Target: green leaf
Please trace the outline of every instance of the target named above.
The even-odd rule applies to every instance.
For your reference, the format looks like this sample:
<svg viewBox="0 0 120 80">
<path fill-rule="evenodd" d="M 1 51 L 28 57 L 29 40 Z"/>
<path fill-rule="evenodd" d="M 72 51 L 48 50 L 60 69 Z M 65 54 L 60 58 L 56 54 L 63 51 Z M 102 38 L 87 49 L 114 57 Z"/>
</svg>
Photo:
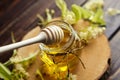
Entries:
<svg viewBox="0 0 120 80">
<path fill-rule="evenodd" d="M 76 21 L 80 20 L 82 17 L 82 12 L 81 12 L 79 7 L 77 5 L 73 4 L 71 8 L 72 8 L 72 10 L 75 14 Z"/>
<path fill-rule="evenodd" d="M 4 79 L 5 80 L 10 80 L 11 78 L 11 74 L 10 70 L 1 63 L 0 64 L 0 78 Z"/>
<path fill-rule="evenodd" d="M 61 11 L 62 13 L 62 17 L 65 17 L 67 13 L 67 6 L 64 0 L 55 0 L 56 4 Z"/>
<path fill-rule="evenodd" d="M 38 50 L 36 51 L 35 52 L 30 54 L 29 56 L 24 58 L 21 56 L 15 56 L 10 58 L 11 65 L 12 64 L 18 64 L 18 63 L 22 64 L 24 68 L 26 68 L 34 61 L 36 57 L 39 53 L 41 51 Z"/>
<path fill-rule="evenodd" d="M 89 19 L 92 14 L 91 13 L 91 12 L 86 9 L 83 8 L 75 4 L 72 5 L 72 10 L 75 14 L 76 18 L 76 22 L 77 21 L 81 19 Z"/>
<path fill-rule="evenodd" d="M 80 8 L 82 12 L 84 20 L 85 19 L 89 19 L 92 14 L 91 12 L 86 9 L 85 9 L 81 7 Z"/>
<path fill-rule="evenodd" d="M 74 24 L 76 22 L 75 17 L 75 16 L 74 12 L 70 11 L 67 11 L 67 13 L 65 17 L 63 17 L 64 21 L 65 21 L 70 24 Z"/>
<path fill-rule="evenodd" d="M 102 25 L 105 25 L 105 22 L 103 18 L 103 10 L 100 8 L 98 8 L 97 11 L 91 20 L 93 22 L 98 23 Z"/>
<path fill-rule="evenodd" d="M 55 0 L 56 2 L 57 7 L 58 5 L 58 9 L 59 7 L 62 13 L 62 19 L 66 22 L 70 24 L 74 24 L 75 22 L 75 16 L 74 12 L 73 12 L 68 9 L 67 10 L 67 5 L 65 1 L 63 0 Z"/>
</svg>

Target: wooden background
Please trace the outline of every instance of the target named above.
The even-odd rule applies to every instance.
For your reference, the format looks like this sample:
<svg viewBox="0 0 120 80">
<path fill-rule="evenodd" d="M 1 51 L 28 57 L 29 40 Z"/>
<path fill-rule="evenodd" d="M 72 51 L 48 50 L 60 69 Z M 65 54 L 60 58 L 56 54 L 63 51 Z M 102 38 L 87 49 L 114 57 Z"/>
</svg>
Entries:
<svg viewBox="0 0 120 80">
<path fill-rule="evenodd" d="M 16 41 L 20 41 L 25 34 L 36 26 L 38 22 L 38 20 L 36 16 L 38 14 L 40 14 L 45 17 L 45 10 L 46 8 L 55 9 L 56 13 L 55 12 L 55 16 L 59 16 L 60 15 L 60 11 L 59 10 L 56 6 L 54 0 L 0 0 L 0 46 L 1 46 L 12 43 L 11 38 L 11 32 L 13 32 L 15 36 Z M 109 79 L 116 80 L 120 80 L 120 76 L 119 78 L 120 72 L 120 15 L 117 15 L 111 16 L 105 13 L 105 20 L 107 24 L 107 31 L 106 29 L 105 33 L 109 41 L 111 49 L 111 54 L 112 52 L 111 59 L 111 65 L 109 71 L 110 75 Z M 105 0 L 104 11 L 106 12 L 108 8 L 111 8 L 120 9 L 120 0 Z M 74 3 L 79 5 L 83 5 L 87 0 L 64 0 L 67 2 L 69 9 L 70 7 L 70 5 Z M 10 55 L 11 51 L 6 53 L 5 54 L 7 55 L 1 58 L 0 57 L 0 61 L 5 62 L 3 61 L 7 60 Z M 0 56 L 2 55 L 1 53 Z"/>
</svg>

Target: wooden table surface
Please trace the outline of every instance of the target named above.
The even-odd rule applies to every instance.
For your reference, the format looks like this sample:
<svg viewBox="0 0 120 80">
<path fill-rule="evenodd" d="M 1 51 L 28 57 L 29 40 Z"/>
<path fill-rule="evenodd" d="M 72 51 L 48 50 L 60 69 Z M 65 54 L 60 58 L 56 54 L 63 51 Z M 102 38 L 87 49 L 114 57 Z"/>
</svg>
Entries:
<svg viewBox="0 0 120 80">
<path fill-rule="evenodd" d="M 56 15 L 54 16 L 58 16 L 60 15 L 60 11 L 59 10 L 56 6 L 54 0 L 1 0 L 0 3 L 0 46 L 1 46 L 12 43 L 11 38 L 11 32 L 13 32 L 15 36 L 16 41 L 20 41 L 25 34 L 36 26 L 38 22 L 37 14 L 42 14 L 40 15 L 45 16 L 45 10 L 46 8 L 55 9 L 56 13 L 55 13 Z M 120 72 L 120 15 L 117 15 L 111 16 L 107 14 L 105 14 L 105 20 L 107 24 L 107 28 L 105 32 L 106 35 L 109 41 L 111 49 L 112 56 L 111 57 L 111 64 L 109 72 L 110 74 L 110 79 L 116 80 L 120 80 L 120 76 L 119 78 Z M 104 11 L 106 12 L 108 8 L 111 8 L 120 9 L 120 0 L 105 0 Z M 87 0 L 64 0 L 67 2 L 69 8 L 70 6 L 70 5 L 74 3 L 79 5 L 83 5 Z M 6 53 L 8 55 L 3 58 L 0 58 L 0 61 L 4 61 L 12 54 L 8 54 L 12 52 L 11 51 Z"/>
</svg>

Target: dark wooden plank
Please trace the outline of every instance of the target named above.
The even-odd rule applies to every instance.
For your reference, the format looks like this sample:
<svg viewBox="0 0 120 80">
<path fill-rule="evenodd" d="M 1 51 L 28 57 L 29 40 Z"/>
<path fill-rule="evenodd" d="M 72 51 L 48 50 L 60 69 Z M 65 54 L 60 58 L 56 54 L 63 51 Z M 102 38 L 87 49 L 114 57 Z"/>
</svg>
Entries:
<svg viewBox="0 0 120 80">
<path fill-rule="evenodd" d="M 0 16 L 3 16 L 6 11 L 14 6 L 14 4 L 18 3 L 20 0 L 0 0 Z"/>
<path fill-rule="evenodd" d="M 35 17 L 36 19 L 36 14 L 40 12 L 41 14 L 43 11 L 44 8 L 45 10 L 45 5 L 47 9 L 47 6 L 51 5 L 51 2 L 53 1 L 48 0 L 48 3 L 45 2 L 47 1 L 42 1 L 38 0 L 33 4 L 28 8 L 28 9 L 24 11 L 22 10 L 20 14 L 19 12 L 19 16 L 15 17 L 14 16 L 13 14 L 15 13 L 11 13 L 14 18 L 15 19 L 11 20 L 10 21 L 8 24 L 4 23 L 6 25 L 1 26 L 4 28 L 2 29 L 0 29 L 1 30 L 0 33 L 1 34 L 0 37 L 2 37 L 2 41 L 3 39 L 4 41 L 8 42 L 8 39 L 6 38 L 10 38 L 10 32 L 13 31 L 16 35 L 19 34 L 22 36 L 22 32 L 23 34 L 27 26 L 28 27 L 29 27 L 30 23 L 31 25 L 34 19 Z M 16 11 L 18 9 L 19 11 L 21 7 L 22 9 L 22 5 L 20 8 L 16 8 Z M 27 7 L 24 5 L 23 5 L 23 7 Z M 3 41 L 0 43 L 2 44 Z M 4 19 L 6 17 L 5 15 Z M 3 43 L 6 44 L 5 42 Z M 6 37 L 4 37 L 5 35 Z M 40 8 L 41 7 L 43 8 Z"/>
<path fill-rule="evenodd" d="M 8 28 L 6 26 L 12 21 L 16 18 L 24 11 L 35 2 L 35 0 L 31 0 L 29 1 L 29 0 L 19 1 L 20 0 L 13 2 L 13 4 L 11 4 L 8 9 L 6 9 L 5 13 L 2 16 L 0 16 L 0 30 L 2 30 L 2 32 L 1 32 L 1 36 L 4 31 L 4 29 Z M 5 27 L 6 27 L 6 28 Z"/>
<path fill-rule="evenodd" d="M 13 31 L 15 35 L 16 40 L 18 41 L 22 40 L 21 39 L 26 33 L 37 25 L 38 20 L 36 16 L 36 14 L 41 14 L 43 17 L 46 8 L 50 8 L 55 9 L 56 13 L 55 17 L 60 15 L 60 11 L 59 10 L 56 6 L 54 2 L 54 0 L 21 0 L 22 2 L 17 5 L 14 5 L 14 8 L 12 8 L 6 11 L 6 13 L 1 17 L 0 18 L 0 46 L 5 45 L 11 43 L 11 37 L 10 33 Z M 119 56 L 120 56 L 118 52 L 120 52 L 120 45 L 118 41 L 119 41 L 120 37 L 119 39 L 115 37 L 118 36 L 119 38 L 120 34 L 120 31 L 112 40 L 111 42 L 110 40 L 110 44 L 112 51 L 112 63 L 111 75 L 113 75 L 118 68 L 118 65 L 117 67 L 113 64 L 119 65 Z M 107 24 L 107 30 L 105 32 L 108 38 L 110 37 L 113 32 L 117 29 L 120 24 L 119 22 L 120 16 L 118 15 L 114 16 L 110 16 L 106 14 L 105 13 L 105 17 Z M 109 7 L 120 9 L 120 1 L 118 0 L 114 0 L 114 2 L 113 4 L 113 0 L 105 0 L 105 5 L 104 10 L 106 11 Z M 70 5 L 74 3 L 79 5 L 83 5 L 82 4 L 87 1 L 85 0 L 66 0 L 67 3 L 69 8 L 70 8 Z M 119 47 L 116 47 L 116 43 L 119 46 Z M 4 57 L 6 61 L 6 59 L 8 58 Z M 0 59 L 1 62 L 3 60 L 1 59 Z M 117 57 L 114 56 L 118 55 L 117 56 Z"/>
<path fill-rule="evenodd" d="M 17 41 L 21 39 L 20 35 L 22 36 L 27 32 L 27 28 L 29 30 L 34 27 L 31 26 L 36 26 L 33 24 L 37 24 L 36 17 L 37 19 L 36 15 L 39 14 L 44 14 L 45 9 L 47 8 L 59 9 L 57 10 L 56 11 L 57 13 L 55 14 L 60 14 L 59 10 L 60 9 L 56 8 L 54 1 L 48 0 L 47 0 L 47 4 L 46 1 L 38 0 L 36 2 L 29 7 L 26 11 L 22 12 L 22 14 L 19 14 L 19 16 L 10 21 L 9 24 L 6 24 L 7 22 L 2 27 L 0 30 L 0 35 L 1 33 L 0 37 L 2 38 L 2 42 L 1 40 L 0 45 L 8 44 L 10 42 L 8 38 L 10 38 L 10 33 L 12 30 L 15 34 L 17 38 Z M 85 0 L 78 1 L 80 0 L 73 1 L 71 0 L 70 2 L 66 0 L 66 1 L 70 3 L 69 4 L 70 6 L 73 2 L 79 4 L 79 5 L 83 3 Z M 4 40 L 4 44 L 3 42 Z M 7 37 L 4 37 L 5 36 Z"/>
<path fill-rule="evenodd" d="M 120 37 L 120 30 L 119 29 L 120 25 L 120 21 L 119 23 L 120 19 L 120 15 L 116 15 L 112 16 L 105 13 L 105 19 L 107 23 L 107 28 L 105 32 L 110 41 L 111 53 L 111 64 L 110 69 L 109 73 L 110 71 L 110 75 L 109 79 L 112 80 L 119 80 L 120 79 L 119 74 L 120 76 L 120 41 L 119 43 Z M 119 9 L 120 11 L 120 7 L 119 4 L 120 6 L 120 1 L 118 0 L 114 0 L 114 3 L 113 0 L 105 0 L 105 7 L 104 8 L 106 12 L 108 8 L 112 8 Z"/>
<path fill-rule="evenodd" d="M 4 16 L 0 18 L 0 26 L 1 24 L 0 29 L 0 46 L 1 46 L 12 43 L 11 41 L 11 37 L 10 33 L 13 32 L 15 35 L 16 41 L 20 41 L 23 36 L 29 31 L 37 25 L 38 21 L 37 16 L 35 15 L 40 14 L 43 16 L 45 15 L 44 12 L 45 14 L 45 9 L 48 8 L 50 8 L 55 9 L 56 13 L 55 17 L 56 16 L 59 16 L 60 15 L 60 11 L 56 6 L 54 0 L 29 0 L 31 1 L 26 0 L 24 3 L 24 0 L 21 4 L 17 4 L 20 6 L 15 6 L 15 9 L 14 7 L 13 12 L 11 11 L 10 13 L 8 9 L 8 11 Z M 84 3 L 87 0 L 74 0 L 76 1 L 70 0 L 66 0 L 67 4 L 68 2 L 68 6 L 70 9 L 70 5 L 73 3 L 80 5 Z"/>
<path fill-rule="evenodd" d="M 15 11 L 13 14 L 12 12 L 10 16 L 14 18 L 12 19 L 11 19 L 7 22 L 6 22 L 7 20 L 5 15 L 4 17 L 2 18 L 6 20 L 2 23 L 6 24 L 1 26 L 3 29 L 0 29 L 0 46 L 1 46 L 12 43 L 11 40 L 11 34 L 9 33 L 14 32 L 16 40 L 16 41 L 20 41 L 23 36 L 31 29 L 31 28 L 36 27 L 32 25 L 31 27 L 32 21 L 33 23 L 36 18 L 36 14 L 39 13 L 43 13 L 45 9 L 46 8 L 50 6 L 51 4 L 52 6 L 53 1 L 49 0 L 47 0 L 48 3 L 45 2 L 47 1 L 39 0 L 35 0 L 35 3 L 33 3 L 26 9 L 26 6 L 24 2 L 21 6 L 22 7 L 17 7 L 16 6 Z M 7 52 L 3 54 L 7 55 L 8 56 L 3 56 L 3 58 L 0 58 L 0 61 L 4 61 L 2 62 L 6 61 L 11 54 L 11 52 Z M 17 16 L 14 15 L 14 13 L 18 11 L 21 10 L 18 14 L 17 12 Z M 25 11 L 23 11 L 24 9 L 25 9 Z M 7 16 L 8 18 L 10 17 L 8 16 Z M 25 8 L 23 9 L 20 8 Z"/>
<path fill-rule="evenodd" d="M 112 53 L 111 56 L 111 62 L 110 73 L 111 77 L 110 75 L 111 80 L 119 80 L 120 79 L 119 74 L 120 76 L 120 29 L 119 31 L 110 42 L 111 52 Z"/>
<path fill-rule="evenodd" d="M 120 25 L 111 35 L 108 39 L 110 41 L 117 33 L 120 29 Z"/>
<path fill-rule="evenodd" d="M 119 7 L 120 3 L 120 0 L 113 0 L 115 1 L 111 0 L 105 0 L 105 4 L 104 8 L 105 12 L 105 20 L 107 24 L 107 28 L 105 32 L 108 38 L 113 34 L 115 30 L 119 27 L 120 23 L 119 20 L 120 22 L 120 15 L 111 16 L 111 15 L 106 14 L 106 11 L 110 8 L 119 9 L 120 11 L 120 5 Z"/>
</svg>

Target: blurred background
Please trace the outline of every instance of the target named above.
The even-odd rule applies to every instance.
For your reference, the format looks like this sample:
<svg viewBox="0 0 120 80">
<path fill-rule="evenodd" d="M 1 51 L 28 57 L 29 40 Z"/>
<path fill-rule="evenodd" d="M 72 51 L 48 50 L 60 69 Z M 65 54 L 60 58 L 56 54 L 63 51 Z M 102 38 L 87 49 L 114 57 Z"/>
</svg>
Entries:
<svg viewBox="0 0 120 80">
<path fill-rule="evenodd" d="M 15 37 L 16 41 L 20 41 L 25 34 L 36 26 L 38 22 L 38 20 L 36 16 L 38 14 L 42 14 L 40 15 L 44 16 L 46 15 L 44 13 L 46 8 L 50 8 L 55 9 L 56 13 L 55 17 L 56 16 L 60 15 L 60 12 L 56 6 L 54 2 L 56 2 L 53 0 L 0 0 L 0 46 L 1 46 L 12 43 L 11 38 L 11 32 L 13 32 Z M 110 75 L 114 76 L 113 80 L 120 80 L 120 77 L 117 75 L 120 75 L 120 15 L 109 15 L 105 14 L 105 20 L 107 24 L 107 28 L 105 32 L 106 35 L 109 41 L 109 42 L 111 49 L 111 54 L 112 52 L 111 59 L 112 59 L 111 64 L 110 71 Z M 107 9 L 112 8 L 114 8 L 120 10 L 120 0 L 104 0 L 104 11 L 107 11 Z M 64 0 L 67 2 L 69 8 L 70 6 L 70 5 L 74 3 L 79 5 L 83 5 L 87 0 Z M 0 58 L 0 61 L 4 62 L 5 61 L 11 56 L 12 51 L 5 53 L 6 56 L 3 56 L 3 58 Z M 0 55 L 1 57 L 1 53 Z"/>
<path fill-rule="evenodd" d="M 2 16 L 6 10 L 10 7 L 11 7 L 11 5 L 16 1 L 14 0 L 1 0 L 0 3 L 0 16 Z"/>
</svg>

